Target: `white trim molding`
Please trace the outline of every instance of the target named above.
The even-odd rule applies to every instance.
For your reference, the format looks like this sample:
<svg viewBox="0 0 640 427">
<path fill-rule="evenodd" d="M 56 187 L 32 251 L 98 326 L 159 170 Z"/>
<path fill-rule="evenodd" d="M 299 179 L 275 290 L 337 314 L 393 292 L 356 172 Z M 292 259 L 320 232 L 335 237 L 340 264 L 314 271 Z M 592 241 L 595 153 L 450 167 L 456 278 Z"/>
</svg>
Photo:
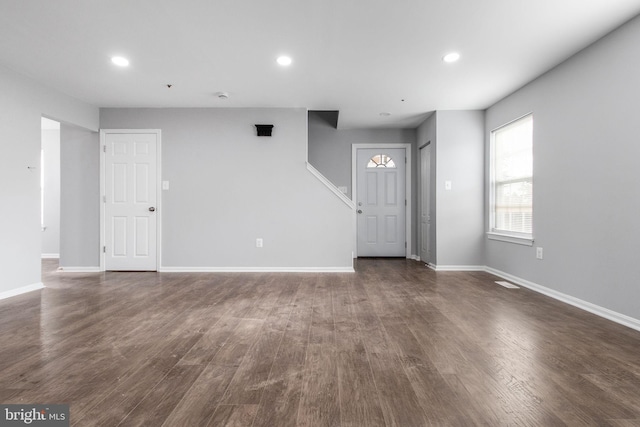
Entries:
<svg viewBox="0 0 640 427">
<path fill-rule="evenodd" d="M 33 284 L 14 289 L 0 293 L 0 300 L 1 300 L 16 296 L 26 293 L 46 288 L 42 282 L 38 282 Z"/>
<path fill-rule="evenodd" d="M 356 207 L 355 202 L 348 198 L 345 194 L 338 190 L 337 186 L 336 186 L 319 171 L 308 162 L 306 162 L 306 166 L 308 171 L 310 172 L 331 191 L 339 198 L 350 208 L 355 211 Z"/>
<path fill-rule="evenodd" d="M 608 309 L 563 293 L 540 285 L 499 270 L 489 267 L 485 267 L 485 271 L 494 275 L 510 281 L 514 283 L 550 297 L 557 300 L 576 307 L 614 322 L 638 331 L 640 331 L 640 320 Z"/>
<path fill-rule="evenodd" d="M 57 272 L 62 273 L 91 273 L 102 272 L 101 267 L 97 266 L 93 267 L 76 267 L 70 266 L 72 267 L 58 267 Z"/>
<path fill-rule="evenodd" d="M 487 238 L 491 240 L 501 241 L 516 244 L 527 246 L 533 246 L 534 239 L 530 237 L 524 237 L 493 232 L 487 232 Z"/>
<path fill-rule="evenodd" d="M 443 265 L 427 264 L 428 267 L 436 271 L 486 271 L 486 267 L 477 265 Z"/>
<path fill-rule="evenodd" d="M 41 255 L 41 259 L 59 259 L 60 257 L 61 256 L 57 253 L 42 253 Z"/>
<path fill-rule="evenodd" d="M 272 272 L 295 273 L 354 273 L 355 271 L 353 267 L 163 267 L 159 268 L 159 272 L 166 273 L 216 273 L 221 272 L 244 273 L 259 273 Z"/>
</svg>

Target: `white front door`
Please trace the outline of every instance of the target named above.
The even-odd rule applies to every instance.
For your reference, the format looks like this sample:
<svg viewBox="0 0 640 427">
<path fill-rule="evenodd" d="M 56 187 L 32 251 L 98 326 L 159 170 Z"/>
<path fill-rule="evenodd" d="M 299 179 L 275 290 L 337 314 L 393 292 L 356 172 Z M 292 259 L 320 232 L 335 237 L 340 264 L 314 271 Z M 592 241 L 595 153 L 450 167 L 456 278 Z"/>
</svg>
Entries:
<svg viewBox="0 0 640 427">
<path fill-rule="evenodd" d="M 405 177 L 405 149 L 365 148 L 358 148 L 356 155 L 356 182 L 357 228 L 357 256 L 362 257 L 366 256 L 381 257 L 402 257 L 406 256 L 405 216 L 406 212 Z"/>
<path fill-rule="evenodd" d="M 421 243 L 420 257 L 423 262 L 427 264 L 431 263 L 430 243 L 431 227 L 430 204 L 430 166 L 431 162 L 430 158 L 431 152 L 431 146 L 427 145 L 420 149 L 420 156 L 421 170 L 420 175 L 421 193 L 421 201 L 420 212 L 421 222 L 420 226 L 421 230 Z"/>
<path fill-rule="evenodd" d="M 151 271 L 157 270 L 157 219 L 156 207 L 157 197 L 156 187 L 157 149 L 158 135 L 154 133 L 106 133 L 104 138 L 105 162 L 105 202 L 104 236 L 105 270 L 128 270 Z"/>
</svg>

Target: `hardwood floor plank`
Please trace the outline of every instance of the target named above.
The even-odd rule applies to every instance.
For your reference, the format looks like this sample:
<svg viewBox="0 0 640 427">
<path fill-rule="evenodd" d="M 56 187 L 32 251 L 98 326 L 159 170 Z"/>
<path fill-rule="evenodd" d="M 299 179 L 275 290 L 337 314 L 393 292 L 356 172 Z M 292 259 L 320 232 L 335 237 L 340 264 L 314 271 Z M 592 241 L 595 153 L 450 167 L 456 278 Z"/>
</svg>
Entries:
<svg viewBox="0 0 640 427">
<path fill-rule="evenodd" d="M 237 367 L 231 366 L 225 366 L 209 364 L 205 366 L 202 372 L 172 411 L 168 416 L 162 426 L 166 427 L 183 426 L 206 426 L 211 419 L 216 409 L 222 400 L 223 396 L 236 372 Z"/>
<path fill-rule="evenodd" d="M 171 370 L 159 383 L 154 386 L 144 398 L 118 425 L 129 426 L 161 426 L 172 412 L 196 379 L 201 374 L 203 367 L 198 365 L 180 366 L 176 365 Z"/>
<path fill-rule="evenodd" d="M 300 403 L 297 420 L 297 424 L 301 426 L 340 426 L 340 409 L 337 366 L 336 360 L 337 352 L 335 337 L 335 329 L 330 275 L 319 276 L 312 307 L 313 312 L 304 367 Z"/>
<path fill-rule="evenodd" d="M 217 365 L 239 367 L 247 351 L 252 345 L 264 323 L 264 320 L 252 319 L 241 319 L 238 325 L 224 345 L 215 354 L 210 363 Z"/>
<path fill-rule="evenodd" d="M 229 405 L 236 405 L 259 404 L 260 400 L 283 336 L 289 317 L 289 311 L 280 311 L 279 307 L 275 307 L 267 318 L 254 343 L 247 351 L 227 391 L 223 403 Z"/>
<path fill-rule="evenodd" d="M 202 338 L 184 355 L 178 363 L 180 365 L 207 365 L 217 353 L 225 344 L 234 331 L 238 326 L 240 322 L 240 318 L 225 316 L 213 324 L 209 330 L 203 334 Z"/>
<path fill-rule="evenodd" d="M 304 367 L 311 324 L 313 312 L 312 305 L 315 292 L 315 279 L 307 274 L 298 284 L 289 319 L 264 390 L 254 423 L 254 427 L 291 426 L 297 425 L 297 419 L 302 387 Z"/>
<path fill-rule="evenodd" d="M 82 399 L 78 397 L 78 403 L 72 403 L 71 408 L 73 423 L 78 426 L 101 425 L 116 425 L 136 407 L 156 385 L 160 383 L 178 362 L 181 353 L 186 353 L 199 337 L 195 336 L 183 338 L 174 338 L 169 346 L 160 352 L 161 356 L 144 361 L 140 367 L 115 385 L 106 389 L 104 393 L 97 393 Z"/>
<path fill-rule="evenodd" d="M 345 426 L 384 426 L 385 422 L 380 402 L 380 398 L 373 377 L 370 365 L 361 334 L 358 328 L 354 305 L 349 290 L 350 279 L 342 276 L 334 288 L 333 294 L 334 298 L 333 303 L 336 320 L 336 343 L 338 350 L 338 374 L 340 401 L 341 423 Z"/>
<path fill-rule="evenodd" d="M 398 354 L 391 348 L 383 326 L 378 316 L 378 312 L 387 313 L 383 301 L 371 298 L 361 280 L 354 280 L 353 284 L 349 289 L 359 303 L 355 305 L 355 309 L 358 327 L 361 332 L 369 360 L 373 376 L 380 398 L 380 402 L 386 425 L 392 426 L 419 425 L 428 425 L 428 421 L 421 407 L 417 396 L 413 390 L 410 382 L 401 366 Z"/>
<path fill-rule="evenodd" d="M 303 376 L 299 409 L 297 419 L 297 426 L 340 426 L 340 408 L 336 354 L 335 346 L 324 344 L 308 344 L 307 353 Z"/>
<path fill-rule="evenodd" d="M 216 411 L 208 426 L 215 427 L 242 427 L 251 426 L 255 417 L 257 410 L 257 405 L 220 405 Z"/>
<path fill-rule="evenodd" d="M 333 425 L 358 426 L 476 426 L 524 425 L 539 426 L 640 426 L 640 333 L 523 288 L 514 290 L 495 285 L 496 277 L 484 272 L 436 272 L 417 262 L 401 259 L 357 259 L 354 274 L 325 273 L 64 273 L 56 272 L 54 261 L 42 262 L 45 289 L 0 301 L 0 401 L 4 403 L 69 402 L 73 426 L 109 425 L 204 426 L 208 425 L 279 426 Z"/>
</svg>

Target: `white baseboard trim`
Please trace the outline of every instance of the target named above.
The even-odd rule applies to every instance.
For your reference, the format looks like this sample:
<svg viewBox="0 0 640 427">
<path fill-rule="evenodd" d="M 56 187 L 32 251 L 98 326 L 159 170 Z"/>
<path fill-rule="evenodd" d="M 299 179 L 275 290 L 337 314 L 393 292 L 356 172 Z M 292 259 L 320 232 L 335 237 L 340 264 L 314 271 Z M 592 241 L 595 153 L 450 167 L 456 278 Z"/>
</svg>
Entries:
<svg viewBox="0 0 640 427">
<path fill-rule="evenodd" d="M 159 268 L 159 272 L 169 272 L 183 273 L 204 272 L 208 273 L 225 272 L 235 272 L 239 273 L 256 272 L 262 273 L 267 272 L 303 273 L 354 273 L 355 271 L 353 267 L 168 267 L 164 266 Z"/>
<path fill-rule="evenodd" d="M 101 272 L 100 267 L 68 267 L 64 266 L 66 267 L 59 267 L 56 272 L 65 273 L 90 273 Z"/>
<path fill-rule="evenodd" d="M 41 259 L 59 259 L 60 257 L 61 256 L 57 253 L 44 253 L 42 254 L 41 255 Z"/>
<path fill-rule="evenodd" d="M 9 298 L 15 296 L 45 288 L 44 284 L 41 282 L 39 282 L 34 284 L 25 286 L 7 291 L 0 293 L 0 300 Z"/>
<path fill-rule="evenodd" d="M 420 257 L 417 255 L 413 254 L 409 256 L 406 258 L 417 261 L 421 261 Z"/>
<path fill-rule="evenodd" d="M 485 267 L 485 271 L 505 279 L 532 290 L 581 309 L 632 329 L 640 331 L 640 320 L 608 309 L 551 289 L 518 277 L 490 267 Z"/>
<path fill-rule="evenodd" d="M 430 268 L 436 271 L 486 271 L 486 266 L 468 265 L 441 265 L 427 264 Z"/>
</svg>

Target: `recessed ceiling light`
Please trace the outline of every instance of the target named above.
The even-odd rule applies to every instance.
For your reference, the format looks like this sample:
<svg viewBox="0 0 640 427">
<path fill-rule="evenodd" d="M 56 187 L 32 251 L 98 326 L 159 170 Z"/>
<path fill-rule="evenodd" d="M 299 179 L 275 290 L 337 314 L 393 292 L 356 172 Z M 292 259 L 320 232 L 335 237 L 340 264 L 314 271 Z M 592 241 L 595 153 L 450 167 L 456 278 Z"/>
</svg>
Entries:
<svg viewBox="0 0 640 427">
<path fill-rule="evenodd" d="M 111 58 L 112 63 L 119 66 L 124 67 L 128 66 L 129 64 L 128 58 L 127 60 L 126 58 L 119 56 L 115 56 Z"/>
<path fill-rule="evenodd" d="M 282 66 L 287 66 L 291 65 L 292 61 L 292 58 L 288 56 L 281 56 L 277 58 L 277 63 Z"/>
<path fill-rule="evenodd" d="M 442 58 L 444 62 L 451 63 L 458 61 L 460 58 L 460 54 L 456 52 L 452 52 L 446 55 Z"/>
<path fill-rule="evenodd" d="M 381 116 L 386 117 L 391 116 L 392 113 L 390 112 L 382 112 L 378 114 Z"/>
</svg>

